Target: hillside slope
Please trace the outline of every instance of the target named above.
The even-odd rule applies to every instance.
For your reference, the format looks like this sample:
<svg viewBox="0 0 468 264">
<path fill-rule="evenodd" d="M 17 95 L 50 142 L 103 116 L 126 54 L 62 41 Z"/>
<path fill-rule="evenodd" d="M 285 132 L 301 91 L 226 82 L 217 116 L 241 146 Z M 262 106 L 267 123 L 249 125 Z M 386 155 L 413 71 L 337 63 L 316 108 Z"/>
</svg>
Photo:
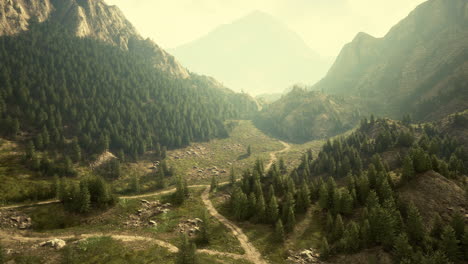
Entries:
<svg viewBox="0 0 468 264">
<path fill-rule="evenodd" d="M 351 99 L 345 99 L 339 96 L 333 96 L 313 91 L 307 91 L 299 87 L 295 87 L 291 92 L 283 96 L 278 100 L 264 107 L 255 120 L 256 125 L 262 129 L 287 140 L 295 142 L 305 142 L 313 139 L 330 137 L 350 129 L 357 124 L 360 118 L 360 110 Z"/>
<path fill-rule="evenodd" d="M 364 103 L 372 107 L 375 113 L 399 118 L 407 112 L 412 112 L 417 119 L 437 119 L 454 112 L 462 110 L 468 107 L 468 42 L 468 2 L 461 0 L 448 1 L 444 0 L 429 0 L 419 6 L 406 18 L 396 25 L 382 38 L 376 38 L 364 33 L 359 33 L 352 42 L 344 47 L 326 76 L 313 88 L 330 93 L 344 95 L 356 95 L 362 97 Z"/>
<path fill-rule="evenodd" d="M 256 11 L 229 24 L 223 25 L 201 38 L 172 50 L 172 53 L 193 71 L 206 73 L 220 80 L 228 86 L 238 91 L 242 90 L 252 94 L 281 92 L 286 88 L 297 82 L 312 83 L 318 80 L 326 71 L 327 63 L 311 50 L 299 36 L 285 25 L 270 15 L 259 11 Z"/>
</svg>

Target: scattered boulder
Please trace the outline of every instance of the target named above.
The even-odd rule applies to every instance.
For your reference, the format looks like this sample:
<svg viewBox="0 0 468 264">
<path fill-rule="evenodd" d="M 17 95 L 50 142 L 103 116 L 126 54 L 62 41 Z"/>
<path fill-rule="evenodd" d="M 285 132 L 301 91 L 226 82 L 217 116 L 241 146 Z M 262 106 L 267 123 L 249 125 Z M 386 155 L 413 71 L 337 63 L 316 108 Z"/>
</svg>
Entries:
<svg viewBox="0 0 468 264">
<path fill-rule="evenodd" d="M 188 219 L 178 224 L 178 231 L 181 233 L 185 233 L 189 235 L 189 236 L 193 236 L 200 232 L 200 227 L 199 225 L 203 222 L 202 220 L 198 218 L 193 218 L 195 219 Z"/>
<path fill-rule="evenodd" d="M 150 201 L 142 199 L 141 201 L 142 207 L 138 209 L 136 213 L 129 216 L 129 220 L 124 223 L 126 226 L 133 227 L 149 226 L 154 227 L 158 224 L 153 220 L 151 220 L 152 217 L 160 214 L 164 214 L 169 212 L 172 205 L 169 203 L 163 204 L 158 201 Z"/>
<path fill-rule="evenodd" d="M 55 239 L 50 240 L 45 242 L 40 243 L 39 246 L 44 247 L 51 247 L 58 250 L 66 246 L 66 242 L 63 240 L 55 238 Z"/>
<path fill-rule="evenodd" d="M 307 264 L 319 264 L 324 263 L 319 260 L 320 255 L 313 249 L 312 248 L 310 249 L 306 249 L 295 253 L 290 251 L 290 255 L 287 260 L 289 262 L 287 263 Z"/>
<path fill-rule="evenodd" d="M 16 228 L 24 230 L 26 229 L 30 229 L 32 226 L 32 220 L 29 216 L 22 212 L 14 211 L 16 210 L 12 209 L 10 210 L 4 210 L 0 212 L 0 227 L 5 228 Z"/>
</svg>

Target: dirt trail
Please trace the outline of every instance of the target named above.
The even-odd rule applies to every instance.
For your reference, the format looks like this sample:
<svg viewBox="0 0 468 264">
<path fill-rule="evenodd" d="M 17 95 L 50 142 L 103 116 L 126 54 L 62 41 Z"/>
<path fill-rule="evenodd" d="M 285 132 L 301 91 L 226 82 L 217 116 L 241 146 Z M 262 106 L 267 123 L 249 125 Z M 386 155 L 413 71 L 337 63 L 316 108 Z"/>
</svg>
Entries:
<svg viewBox="0 0 468 264">
<path fill-rule="evenodd" d="M 293 231 L 290 237 L 286 240 L 285 244 L 287 248 L 291 248 L 292 243 L 302 236 L 307 229 L 309 227 L 312 220 L 313 207 L 311 205 L 307 210 L 305 214 L 304 219 L 295 226 Z"/>
<path fill-rule="evenodd" d="M 75 239 L 85 239 L 93 237 L 108 236 L 116 240 L 124 242 L 132 242 L 139 241 L 153 243 L 161 247 L 166 248 L 169 252 L 173 253 L 177 253 L 179 249 L 172 244 L 164 241 L 153 238 L 141 236 L 124 235 L 97 233 L 74 235 L 43 236 L 31 237 L 33 236 L 23 236 L 15 234 L 8 233 L 0 231 L 0 242 L 10 242 L 33 243 L 37 243 L 42 242 L 53 239 L 60 239 L 64 240 Z M 212 250 L 206 249 L 199 249 L 198 252 L 213 255 L 233 258 L 235 259 L 243 260 L 247 258 L 243 255 Z"/>
<path fill-rule="evenodd" d="M 273 164 L 277 159 L 277 154 L 289 151 L 291 147 L 288 143 L 285 142 L 280 140 L 279 142 L 282 144 L 283 144 L 284 148 L 281 150 L 273 152 L 270 152 L 270 159 L 269 163 L 265 166 L 265 171 L 268 171 Z"/>
<path fill-rule="evenodd" d="M 41 205 L 45 205 L 58 203 L 61 201 L 57 200 L 49 200 L 47 201 L 43 201 L 30 204 L 23 204 L 15 205 L 5 206 L 1 206 L 0 209 L 1 210 L 15 209 L 25 207 L 31 207 Z"/>
<path fill-rule="evenodd" d="M 209 188 L 208 186 L 202 194 L 202 199 L 209 213 L 214 217 L 220 222 L 225 225 L 240 242 L 242 248 L 244 249 L 246 258 L 252 262 L 256 264 L 265 264 L 267 263 L 262 257 L 258 250 L 250 243 L 248 237 L 244 234 L 242 230 L 233 223 L 220 214 L 214 207 L 209 197 Z"/>
<path fill-rule="evenodd" d="M 188 188 L 206 188 L 202 194 L 202 199 L 209 213 L 228 228 L 239 241 L 245 252 L 245 255 L 240 255 L 231 253 L 221 252 L 205 249 L 197 250 L 200 252 L 212 255 L 216 255 L 230 257 L 236 259 L 246 259 L 256 264 L 267 264 L 259 252 L 250 242 L 248 238 L 239 227 L 220 214 L 214 207 L 209 197 L 210 185 L 192 185 Z M 124 242 L 137 241 L 144 241 L 156 243 L 158 245 L 165 248 L 174 253 L 178 252 L 178 248 L 175 246 L 167 242 L 153 238 L 137 236 L 100 234 L 96 233 L 90 234 L 83 234 L 76 236 L 63 236 L 41 237 L 28 237 L 17 235 L 13 235 L 0 231 L 0 241 L 13 241 L 28 242 L 43 241 L 55 238 L 62 239 L 69 239 L 76 238 L 81 239 L 96 236 L 109 236 L 113 238 Z M 136 199 L 149 197 L 159 195 L 168 194 L 174 192 L 175 188 L 166 190 L 139 195 L 127 196 L 120 196 L 121 199 Z M 277 159 L 277 154 L 289 151 L 291 147 L 290 145 L 282 141 L 280 141 L 285 147 L 281 150 L 270 153 L 270 160 L 264 170 L 268 170 Z M 60 202 L 56 200 L 50 200 L 27 205 L 15 205 L 0 207 L 0 209 L 12 209 L 31 206 L 51 204 Z M 228 184 L 230 182 L 224 182 L 219 184 L 222 185 Z M 303 224 L 308 226 L 308 222 Z M 307 221 L 308 216 L 303 222 Z"/>
</svg>

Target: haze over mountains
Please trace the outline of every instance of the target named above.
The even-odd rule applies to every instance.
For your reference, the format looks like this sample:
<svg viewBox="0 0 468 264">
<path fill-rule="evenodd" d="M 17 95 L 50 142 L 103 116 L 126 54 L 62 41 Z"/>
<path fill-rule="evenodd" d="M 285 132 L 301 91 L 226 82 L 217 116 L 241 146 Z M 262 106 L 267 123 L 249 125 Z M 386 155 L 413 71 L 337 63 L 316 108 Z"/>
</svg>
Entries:
<svg viewBox="0 0 468 264">
<path fill-rule="evenodd" d="M 270 15 L 260 11 L 255 11 L 229 24 L 223 25 L 201 38 L 169 51 L 175 56 L 186 66 L 194 72 L 207 74 L 216 78 L 230 88 L 238 91 L 242 90 L 252 94 L 269 93 L 282 93 L 285 89 L 296 83 L 312 84 L 324 75 L 329 66 L 328 60 L 321 57 L 308 47 L 300 36 L 291 30 L 287 26 Z"/>
<path fill-rule="evenodd" d="M 415 120 L 436 120 L 468 108 L 468 2 L 463 0 L 448 1 L 444 0 L 430 0 L 420 5 L 404 19 L 396 25 L 382 38 L 375 38 L 365 33 L 358 33 L 351 43 L 345 45 L 331 68 L 323 79 L 309 89 L 319 93 L 292 92 L 263 109 L 256 122 L 259 126 L 271 130 L 277 135 L 287 139 L 302 139 L 306 141 L 316 137 L 326 137 L 319 133 L 319 128 L 335 127 L 340 128 L 344 122 L 350 127 L 358 123 L 359 115 L 366 116 L 372 114 L 399 119 L 409 112 Z M 330 104 L 329 96 L 334 96 L 341 99 Z M 303 103 L 306 98 L 314 103 Z M 317 109 L 327 109 L 327 111 L 317 111 Z M 354 118 L 348 118 L 352 112 Z M 333 134 L 328 131 L 327 135 Z"/>
</svg>

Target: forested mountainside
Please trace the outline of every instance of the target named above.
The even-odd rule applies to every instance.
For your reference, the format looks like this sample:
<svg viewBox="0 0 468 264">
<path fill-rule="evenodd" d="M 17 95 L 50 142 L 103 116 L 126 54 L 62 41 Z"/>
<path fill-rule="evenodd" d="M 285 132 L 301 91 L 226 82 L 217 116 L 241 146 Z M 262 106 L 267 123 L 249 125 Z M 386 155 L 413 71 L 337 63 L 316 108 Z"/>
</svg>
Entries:
<svg viewBox="0 0 468 264">
<path fill-rule="evenodd" d="M 190 142 L 204 140 L 227 135 L 223 122 L 226 118 L 237 118 L 251 110 L 257 109 L 255 103 L 240 95 L 229 91 L 218 89 L 215 84 L 207 87 L 204 77 L 176 79 L 154 68 L 150 61 L 135 52 L 127 52 L 120 49 L 90 38 L 76 38 L 72 32 L 54 22 L 45 22 L 30 26 L 30 30 L 13 36 L 5 36 L 0 39 L 0 77 L 1 81 L 0 108 L 2 123 L 1 130 L 4 135 L 14 138 L 21 132 L 20 139 L 32 140 L 36 148 L 41 149 L 51 147 L 67 150 L 69 144 L 78 144 L 83 153 L 96 154 L 108 148 L 114 151 L 121 151 L 135 157 L 156 146 L 177 147 L 186 145 Z"/>
<path fill-rule="evenodd" d="M 467 173 L 468 157 L 462 146 L 454 138 L 440 132 L 434 124 L 417 125 L 386 119 L 376 119 L 362 120 L 360 127 L 348 137 L 328 141 L 317 154 L 309 151 L 303 155 L 301 164 L 289 173 L 284 162 L 279 162 L 266 172 L 260 160 L 251 170 L 244 171 L 238 184 L 234 184 L 230 201 L 226 202 L 231 217 L 239 221 L 249 221 L 256 224 L 273 226 L 277 245 L 282 245 L 285 238 L 295 230 L 296 219 L 301 218 L 311 206 L 320 208 L 314 221 L 319 221 L 323 238 L 319 245 L 321 258 L 332 263 L 361 263 L 359 259 L 366 259 L 366 249 L 381 251 L 381 263 L 430 263 L 462 263 L 467 260 L 468 236 L 466 232 L 464 211 L 467 207 L 465 178 Z M 347 255 L 345 262 L 339 262 L 342 255 Z"/>
<path fill-rule="evenodd" d="M 102 0 L 44 0 L 36 1 L 14 0 L 2 0 L 0 3 L 0 35 L 12 35 L 29 29 L 31 23 L 37 22 L 52 21 L 61 24 L 77 37 L 86 37 L 100 40 L 118 47 L 124 50 L 134 51 L 143 55 L 149 59 L 156 68 L 172 75 L 178 78 L 188 78 L 189 74 L 187 70 L 176 61 L 175 58 L 162 49 L 155 43 L 151 40 L 142 38 L 133 26 L 116 6 L 109 6 Z"/>
<path fill-rule="evenodd" d="M 410 111 L 417 120 L 435 120 L 443 117 L 448 114 L 463 110 L 468 107 L 468 63 L 468 3 L 464 0 L 429 0 L 417 7 L 410 15 L 395 26 L 382 38 L 376 38 L 364 33 L 359 33 L 352 42 L 344 47 L 325 78 L 315 85 L 314 88 L 328 93 L 358 97 L 378 115 L 399 118 Z"/>
<path fill-rule="evenodd" d="M 308 91 L 297 86 L 292 91 L 270 104 L 265 105 L 261 112 L 255 117 L 255 124 L 261 129 L 286 140 L 294 142 L 304 142 L 316 139 L 330 137 L 346 131 L 354 127 L 359 122 L 361 113 L 364 110 L 357 104 L 359 101 L 348 98 L 342 96 L 330 95 L 315 91 Z"/>
</svg>

